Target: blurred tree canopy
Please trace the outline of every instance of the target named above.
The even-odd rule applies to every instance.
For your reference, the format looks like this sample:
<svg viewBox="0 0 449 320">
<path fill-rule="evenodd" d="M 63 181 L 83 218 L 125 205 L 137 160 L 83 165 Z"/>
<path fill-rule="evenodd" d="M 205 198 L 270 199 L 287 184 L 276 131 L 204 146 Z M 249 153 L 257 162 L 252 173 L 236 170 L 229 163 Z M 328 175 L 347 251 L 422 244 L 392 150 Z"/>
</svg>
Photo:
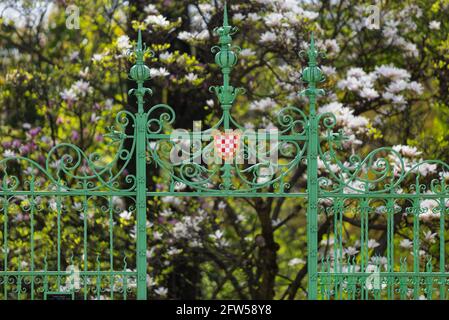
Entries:
<svg viewBox="0 0 449 320">
<path fill-rule="evenodd" d="M 220 106 L 208 88 L 221 82 L 210 48 L 218 43 L 212 29 L 222 24 L 223 1 L 214 0 L 183 0 L 13 1 L 3 0 L 0 4 L 0 151 L 4 156 L 21 155 L 43 163 L 49 150 L 59 142 L 73 142 L 88 152 L 108 153 L 113 149 L 104 142 L 104 134 L 120 109 L 136 111 L 135 102 L 126 93 L 134 86 L 126 77 L 132 62 L 126 53 L 135 45 L 137 29 L 142 29 L 145 44 L 156 54 L 146 60 L 153 76 L 147 85 L 155 92 L 145 107 L 159 103 L 168 103 L 177 113 L 175 128 L 192 128 L 192 121 L 201 120 L 206 127 L 212 125 L 221 115 Z M 328 80 L 323 85 L 328 94 L 319 99 L 319 112 L 331 111 L 336 114 L 339 125 L 351 139 L 344 144 L 345 154 L 362 153 L 380 146 L 393 146 L 412 163 L 428 157 L 449 162 L 449 21 L 449 0 L 380 1 L 380 25 L 377 30 L 365 27 L 371 1 L 229 0 L 231 23 L 239 28 L 233 42 L 242 48 L 231 76 L 232 85 L 248 91 L 235 102 L 232 112 L 242 125 L 256 128 L 272 126 L 277 112 L 284 106 L 293 104 L 306 111 L 308 102 L 297 93 L 304 88 L 299 76 L 305 62 L 297 54 L 306 48 L 313 30 L 319 50 L 326 51 L 326 58 L 319 61 Z M 169 197 L 149 199 L 149 281 L 150 297 L 187 298 L 223 298 L 296 299 L 306 297 L 307 266 L 305 216 L 305 203 L 284 199 L 176 199 Z M 304 190 L 306 183 L 304 168 L 298 168 L 291 178 L 292 190 Z M 157 168 L 149 166 L 148 181 L 154 191 L 166 182 L 157 173 Z M 332 222 L 324 219 L 320 223 L 319 240 L 325 239 Z M 75 9 L 79 10 L 79 28 L 69 28 L 70 21 Z M 373 246 L 376 255 L 384 255 L 385 245 Z M 120 244 L 124 251 L 129 244 L 125 233 Z M 130 226 L 131 216 L 119 222 Z M 429 167 L 429 176 L 437 173 L 435 168 Z M 373 234 L 374 241 L 381 239 L 382 234 Z"/>
</svg>

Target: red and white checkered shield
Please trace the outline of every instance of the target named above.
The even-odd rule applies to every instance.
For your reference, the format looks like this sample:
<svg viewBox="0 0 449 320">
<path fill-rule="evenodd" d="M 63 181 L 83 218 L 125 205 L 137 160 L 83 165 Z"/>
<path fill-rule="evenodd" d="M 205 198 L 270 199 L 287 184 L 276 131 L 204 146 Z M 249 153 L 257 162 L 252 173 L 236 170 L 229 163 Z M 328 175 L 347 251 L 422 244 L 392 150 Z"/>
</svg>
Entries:
<svg viewBox="0 0 449 320">
<path fill-rule="evenodd" d="M 216 130 L 213 132 L 214 142 L 214 149 L 216 154 L 223 159 L 229 161 L 233 159 L 238 153 L 240 145 L 241 132 L 237 130 L 229 130 L 224 133 Z"/>
</svg>

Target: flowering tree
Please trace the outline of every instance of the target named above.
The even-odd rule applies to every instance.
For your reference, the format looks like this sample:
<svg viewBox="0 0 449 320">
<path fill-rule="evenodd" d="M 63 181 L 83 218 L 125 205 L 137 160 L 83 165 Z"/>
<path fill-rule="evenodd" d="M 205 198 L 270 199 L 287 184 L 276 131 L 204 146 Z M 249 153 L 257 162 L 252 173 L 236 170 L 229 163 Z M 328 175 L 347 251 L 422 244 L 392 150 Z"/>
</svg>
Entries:
<svg viewBox="0 0 449 320">
<path fill-rule="evenodd" d="M 382 18 L 378 29 L 367 29 L 368 5 L 345 1 L 250 0 L 229 2 L 232 21 L 240 30 L 234 41 L 242 48 L 232 76 L 232 85 L 246 88 L 246 95 L 239 97 L 232 112 L 248 128 L 271 128 L 278 110 L 290 104 L 306 109 L 306 100 L 297 94 L 304 87 L 299 76 L 304 62 L 297 53 L 306 49 L 310 33 L 315 32 L 316 46 L 327 54 L 321 62 L 327 94 L 319 100 L 319 113 L 333 112 L 336 116 L 336 125 L 349 138 L 342 143 L 342 155 L 348 157 L 387 144 L 405 158 L 407 168 L 411 168 L 423 158 L 437 158 L 448 161 L 447 137 L 448 65 L 445 16 L 449 5 L 447 1 L 417 1 L 412 5 L 397 3 L 381 8 Z M 142 29 L 145 41 L 155 54 L 147 59 L 151 72 L 152 102 L 169 103 L 177 113 L 175 128 L 191 128 L 193 120 L 202 120 L 206 127 L 216 122 L 221 114 L 219 104 L 208 91 L 209 86 L 216 83 L 217 67 L 209 50 L 217 41 L 212 30 L 221 23 L 222 1 L 142 1 L 115 1 L 73 2 L 79 9 L 79 29 L 67 29 L 67 1 L 6 1 L 1 10 L 0 45 L 2 49 L 1 84 L 1 145 L 3 156 L 25 155 L 43 164 L 47 152 L 59 142 L 70 141 L 89 151 L 108 154 L 113 148 L 103 142 L 105 130 L 120 109 L 136 110 L 127 92 L 132 86 L 124 79 L 131 63 L 126 52 L 132 48 L 137 29 Z M 222 200 L 218 199 L 161 197 L 150 200 L 148 231 L 150 247 L 148 252 L 150 297 L 167 298 L 230 298 L 291 299 L 306 297 L 305 281 L 307 277 L 306 255 L 305 202 L 283 198 Z M 126 232 L 121 236 L 124 250 L 129 246 L 127 239 L 135 233 L 133 216 L 121 199 L 115 199 L 121 209 L 118 221 Z M 331 244 L 332 219 L 323 215 L 318 233 L 322 254 Z M 385 257 L 385 234 L 372 233 L 368 243 L 372 257 Z M 291 175 L 291 191 L 304 191 L 306 186 L 305 168 L 299 168 Z M 395 231 L 401 235 L 400 244 L 406 254 L 410 248 L 409 225 L 405 218 Z M 162 190 L 166 180 L 157 174 L 159 169 L 153 166 L 148 177 L 152 190 Z M 349 257 L 358 255 L 360 248 L 354 237 L 347 237 L 343 254 Z M 430 179 L 440 174 L 436 165 L 419 166 L 419 174 Z M 422 236 L 429 254 L 436 235 L 430 228 Z M 347 218 L 348 228 L 354 230 L 360 227 L 360 220 Z M 325 176 L 330 170 L 320 161 L 320 173 Z M 429 201 L 420 204 L 430 208 L 436 204 Z M 72 205 L 74 213 L 81 204 L 76 201 Z M 421 219 L 432 220 L 431 213 Z M 50 199 L 48 207 L 56 205 Z"/>
</svg>

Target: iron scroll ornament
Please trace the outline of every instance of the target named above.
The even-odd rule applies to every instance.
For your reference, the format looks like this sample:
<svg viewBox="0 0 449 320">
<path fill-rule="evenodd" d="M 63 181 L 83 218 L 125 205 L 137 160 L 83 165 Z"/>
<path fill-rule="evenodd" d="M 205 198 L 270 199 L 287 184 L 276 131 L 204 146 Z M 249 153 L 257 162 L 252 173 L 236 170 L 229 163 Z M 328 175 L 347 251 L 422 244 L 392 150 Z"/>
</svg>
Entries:
<svg viewBox="0 0 449 320">
<path fill-rule="evenodd" d="M 115 146 L 116 151 L 112 158 L 101 155 L 97 153 L 87 154 L 77 146 L 69 143 L 60 143 L 51 148 L 47 154 L 43 165 L 29 158 L 18 156 L 7 157 L 0 160 L 0 165 L 2 176 L 0 190 L 4 192 L 10 192 L 20 191 L 20 188 L 32 185 L 48 191 L 49 186 L 52 190 L 68 192 L 73 191 L 132 191 L 135 187 L 135 175 L 127 174 L 125 170 L 131 160 L 135 147 L 135 130 L 130 134 L 125 133 L 128 127 L 134 127 L 135 118 L 133 114 L 127 111 L 119 111 L 115 117 L 116 125 L 109 128 L 110 133 L 105 136 L 110 139 L 110 144 Z M 21 180 L 16 172 L 21 172 L 28 167 L 32 168 L 29 180 Z M 125 147 L 125 141 L 131 140 L 130 147 Z M 38 176 L 47 180 L 37 180 Z"/>
<path fill-rule="evenodd" d="M 337 125 L 337 121 L 335 115 L 331 113 L 324 113 L 319 115 L 318 119 L 324 130 L 324 134 L 319 145 L 319 155 L 326 170 L 327 176 L 323 176 L 319 178 L 319 183 L 322 192 L 337 193 L 357 193 L 362 194 L 368 192 L 375 194 L 388 193 L 394 193 L 403 186 L 403 182 L 415 178 L 416 182 L 409 187 L 417 192 L 422 192 L 429 191 L 436 195 L 446 194 L 449 190 L 444 179 L 444 173 L 449 172 L 449 165 L 439 160 L 423 160 L 408 166 L 406 159 L 397 151 L 390 147 L 384 147 L 375 149 L 370 152 L 363 158 L 356 154 L 351 155 L 346 162 L 341 160 L 337 150 L 341 149 L 342 143 L 346 138 L 341 130 L 335 133 L 334 129 Z M 442 174 L 439 178 L 435 178 L 431 179 L 428 185 L 424 185 L 419 182 L 423 176 L 419 173 L 421 168 L 430 165 L 437 166 Z M 338 169 L 336 172 L 335 165 Z"/>
<path fill-rule="evenodd" d="M 257 156 L 258 151 L 243 135 L 240 144 L 242 151 L 241 158 L 235 157 L 232 162 L 212 165 L 202 163 L 196 159 L 210 159 L 213 155 L 213 143 L 210 139 L 212 132 L 219 129 L 227 130 L 234 129 L 245 131 L 244 127 L 235 120 L 230 111 L 237 96 L 246 92 L 241 88 L 235 88 L 229 84 L 230 73 L 237 62 L 239 48 L 231 44 L 233 34 L 237 33 L 237 28 L 228 24 L 227 10 L 225 5 L 223 26 L 215 29 L 215 34 L 219 36 L 219 45 L 212 48 L 212 52 L 215 53 L 215 60 L 221 69 L 223 77 L 223 85 L 210 87 L 210 91 L 216 95 L 223 111 L 219 120 L 209 129 L 188 134 L 191 141 L 197 136 L 206 137 L 205 141 L 199 141 L 200 148 L 185 147 L 182 151 L 187 154 L 187 158 L 177 162 L 170 161 L 169 154 L 179 147 L 169 133 L 164 133 L 164 129 L 169 127 L 175 122 L 175 112 L 170 106 L 163 104 L 154 105 L 146 114 L 147 118 L 147 142 L 150 160 L 164 172 L 168 174 L 170 181 L 168 191 L 173 192 L 180 189 L 187 188 L 192 192 L 215 192 L 219 190 L 225 190 L 232 194 L 241 194 L 270 188 L 274 191 L 281 192 L 291 187 L 287 181 L 293 170 L 305 161 L 308 118 L 302 110 L 294 106 L 288 106 L 279 111 L 276 118 L 278 126 L 277 139 L 279 143 L 269 147 Z M 278 152 L 282 160 L 275 164 L 267 160 L 274 152 Z M 243 164 L 237 160 L 246 161 L 255 157 L 257 161 L 250 164 Z"/>
</svg>

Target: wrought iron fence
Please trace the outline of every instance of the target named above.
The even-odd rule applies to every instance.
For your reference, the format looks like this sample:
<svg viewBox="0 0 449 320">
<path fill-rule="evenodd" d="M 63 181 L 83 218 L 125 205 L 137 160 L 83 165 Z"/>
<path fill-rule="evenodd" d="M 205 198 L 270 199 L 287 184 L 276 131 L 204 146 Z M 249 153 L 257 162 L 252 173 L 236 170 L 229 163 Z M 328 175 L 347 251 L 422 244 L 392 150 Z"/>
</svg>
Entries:
<svg viewBox="0 0 449 320">
<path fill-rule="evenodd" d="M 353 155 L 348 159 L 341 159 L 339 149 L 347 137 L 338 129 L 335 114 L 317 114 L 316 99 L 325 92 L 316 86 L 325 79 L 317 63 L 319 53 L 312 38 L 307 52 L 308 66 L 302 71 L 302 79 L 308 86 L 302 93 L 309 101 L 308 113 L 295 106 L 286 106 L 277 116 L 279 131 L 275 133 L 276 142 L 253 164 L 237 162 L 239 153 L 245 161 L 257 154 L 250 135 L 238 134 L 235 149 L 219 163 L 204 163 L 196 160 L 210 158 L 218 152 L 216 141 L 200 137 L 215 137 L 231 129 L 246 131 L 232 115 L 231 108 L 237 96 L 245 91 L 230 85 L 230 74 L 237 61 L 239 48 L 232 46 L 232 36 L 238 29 L 229 25 L 225 6 L 223 25 L 215 30 L 220 44 L 212 49 L 223 76 L 223 84 L 212 88 L 222 107 L 222 116 L 212 128 L 203 131 L 183 133 L 177 138 L 188 139 L 197 147 L 183 148 L 170 131 L 176 115 L 170 106 L 158 103 L 145 112 L 144 97 L 152 91 L 143 85 L 150 77 L 150 70 L 144 63 L 145 48 L 139 31 L 137 46 L 134 52 L 136 61 L 129 74 L 138 85 L 128 93 L 136 96 L 138 108 L 136 114 L 121 110 L 116 117 L 116 124 L 107 135 L 115 151 L 114 156 L 94 154 L 88 155 L 72 144 L 61 144 L 52 148 L 46 157 L 45 167 L 31 159 L 17 156 L 1 159 L 0 215 L 3 227 L 1 231 L 0 297 L 4 299 L 43 299 L 65 295 L 74 299 L 147 299 L 147 198 L 156 196 L 227 197 L 285 197 L 307 199 L 308 299 L 447 299 L 448 275 L 446 269 L 446 219 L 449 194 L 445 181 L 448 165 L 439 161 L 424 161 L 409 168 L 401 155 L 392 148 L 381 148 L 373 151 L 364 158 Z M 154 162 L 169 182 L 165 190 L 147 191 L 147 162 Z M 292 191 L 289 181 L 293 171 L 302 166 L 307 168 L 307 190 L 303 192 Z M 114 245 L 129 241 L 130 233 L 136 241 L 123 252 L 116 251 Z M 430 166 L 438 166 L 442 176 L 436 178 L 426 174 L 424 168 Z M 181 161 L 170 161 L 170 154 L 183 151 L 185 156 Z M 115 224 L 125 213 L 128 223 L 119 229 Z M 125 172 L 131 161 L 135 161 L 135 173 Z M 405 239 L 413 254 L 407 258 L 404 249 Z M 272 162 L 269 155 L 280 152 L 278 162 Z M 405 234 L 398 234 L 398 226 L 407 226 Z M 373 245 L 370 235 L 382 242 Z M 179 191 L 179 184 L 187 187 Z M 379 256 L 385 250 L 386 257 Z"/>
</svg>

